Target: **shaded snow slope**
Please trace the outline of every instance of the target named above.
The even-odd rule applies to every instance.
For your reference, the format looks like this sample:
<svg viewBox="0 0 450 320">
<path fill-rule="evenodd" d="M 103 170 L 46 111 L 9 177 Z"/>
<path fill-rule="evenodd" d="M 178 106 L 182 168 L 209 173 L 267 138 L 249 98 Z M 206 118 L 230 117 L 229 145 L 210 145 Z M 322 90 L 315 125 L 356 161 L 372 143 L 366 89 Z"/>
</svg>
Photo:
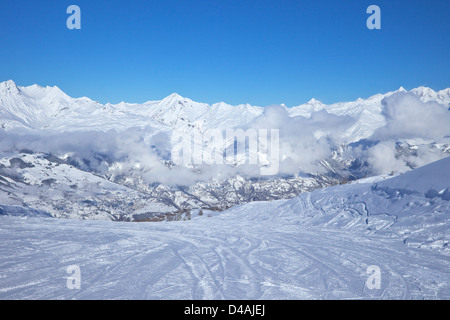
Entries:
<svg viewBox="0 0 450 320">
<path fill-rule="evenodd" d="M 301 194 L 293 199 L 269 202 L 268 204 L 261 202 L 241 205 L 229 210 L 228 214 L 240 214 L 244 219 L 257 222 L 265 220 L 272 221 L 282 220 L 290 224 L 297 224 L 303 226 L 312 226 L 346 230 L 358 230 L 368 234 L 378 234 L 389 235 L 401 239 L 404 243 L 421 247 L 433 247 L 449 253 L 450 202 L 449 198 L 450 184 L 449 174 L 450 170 L 450 156 L 443 159 L 392 178 L 386 176 L 369 179 L 370 183 L 365 183 L 357 181 L 351 184 L 330 187 Z"/>
<path fill-rule="evenodd" d="M 42 154 L 31 154 L 24 153 L 0 158 L 0 214 L 25 215 L 32 213 L 38 215 L 44 213 L 53 217 L 63 218 L 115 220 L 132 220 L 134 215 L 144 214 L 148 217 L 177 211 L 176 207 L 155 197 L 112 182 L 94 174 L 80 170 L 60 159 L 53 156 Z"/>
<path fill-rule="evenodd" d="M 390 193 L 414 193 L 420 196 L 424 196 L 428 198 L 432 198 L 442 196 L 445 200 L 449 200 L 448 195 L 450 188 L 450 156 L 441 160 L 413 170 L 391 179 L 377 183 L 375 189 L 380 190 L 384 190 Z"/>
</svg>

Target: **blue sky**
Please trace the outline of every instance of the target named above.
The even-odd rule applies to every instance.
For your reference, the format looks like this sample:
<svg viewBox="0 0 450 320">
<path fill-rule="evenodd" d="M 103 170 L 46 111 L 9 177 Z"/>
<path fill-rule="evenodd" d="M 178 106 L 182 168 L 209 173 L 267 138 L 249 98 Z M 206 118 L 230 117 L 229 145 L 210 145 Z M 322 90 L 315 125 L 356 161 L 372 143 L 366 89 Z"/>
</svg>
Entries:
<svg viewBox="0 0 450 320">
<path fill-rule="evenodd" d="M 0 81 L 12 79 L 19 85 L 56 85 L 73 97 L 87 96 L 101 102 L 141 102 L 160 99 L 174 92 L 200 102 L 212 103 L 222 101 L 233 104 L 246 103 L 262 106 L 281 103 L 291 106 L 303 103 L 314 97 L 326 103 L 351 100 L 397 89 L 402 86 L 408 89 L 423 85 L 438 90 L 450 87 L 450 33 L 450 1 L 382 0 L 307 0 L 166 0 L 152 1 L 52 0 L 46 1 L 0 0 Z M 381 30 L 370 30 L 366 27 L 367 7 L 373 3 L 381 8 Z M 81 8 L 81 30 L 70 30 L 66 28 L 67 8 L 72 3 Z"/>
</svg>

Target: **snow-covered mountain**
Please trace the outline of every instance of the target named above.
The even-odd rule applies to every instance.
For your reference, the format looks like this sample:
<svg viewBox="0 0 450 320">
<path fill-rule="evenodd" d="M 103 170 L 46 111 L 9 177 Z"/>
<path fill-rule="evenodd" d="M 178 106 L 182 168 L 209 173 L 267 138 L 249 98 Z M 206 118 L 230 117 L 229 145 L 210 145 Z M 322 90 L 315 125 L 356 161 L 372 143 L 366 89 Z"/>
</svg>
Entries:
<svg viewBox="0 0 450 320">
<path fill-rule="evenodd" d="M 174 93 L 163 99 L 139 104 L 132 103 L 102 104 L 85 97 L 71 98 L 57 87 L 19 86 L 10 80 L 0 83 L 0 205 L 15 206 L 21 210 L 41 210 L 53 216 L 121 220 L 142 220 L 161 219 L 200 208 L 220 210 L 246 202 L 291 198 L 306 191 L 382 173 L 403 172 L 442 158 L 450 153 L 450 88 L 436 92 L 429 88 L 419 87 L 408 92 L 402 89 L 350 102 L 343 102 L 327 105 L 313 99 L 305 104 L 289 108 L 283 105 L 262 107 L 245 104 L 234 106 L 221 102 L 210 105 L 193 101 Z M 246 166 L 247 148 L 225 165 L 178 165 L 173 161 L 172 152 L 174 146 L 170 136 L 175 132 L 184 136 L 206 135 L 209 129 L 224 130 L 239 128 L 246 130 L 279 130 L 278 175 L 264 177 L 252 167 Z M 226 148 L 235 147 L 235 140 L 225 140 Z M 211 146 L 221 146 L 223 142 L 205 141 Z M 258 159 L 268 155 L 257 149 Z"/>
<path fill-rule="evenodd" d="M 22 153 L 15 157 L 6 157 L 0 158 L 0 208 L 5 211 L 14 209 L 28 215 L 30 210 L 56 217 L 82 219 L 121 220 L 132 220 L 134 216 L 138 217 L 142 215 L 149 217 L 163 213 L 175 213 L 178 209 L 169 202 L 151 196 L 110 181 L 96 175 L 76 168 L 53 156 L 40 154 L 32 154 Z"/>
<path fill-rule="evenodd" d="M 18 86 L 11 80 L 0 83 L 0 117 L 3 129 L 7 130 L 19 126 L 36 129 L 46 129 L 61 132 L 84 130 L 101 130 L 106 131 L 110 129 L 122 130 L 133 127 L 144 127 L 151 125 L 158 127 L 162 125 L 179 129 L 194 127 L 200 130 L 211 128 L 229 128 L 246 124 L 262 113 L 263 108 L 246 105 L 232 106 L 222 102 L 211 105 L 196 102 L 174 93 L 159 101 L 149 101 L 142 104 L 126 103 L 112 104 L 108 103 L 103 105 L 88 98 L 71 98 L 57 87 L 42 87 L 35 85 L 24 87 Z"/>
<path fill-rule="evenodd" d="M 269 299 L 439 299 L 446 300 L 450 298 L 449 276 L 450 170 L 450 156 L 441 160 L 403 174 L 392 177 L 388 175 L 374 177 L 349 184 L 330 187 L 302 194 L 289 200 L 247 203 L 220 213 L 208 210 L 193 212 L 189 221 L 165 223 L 126 223 L 102 221 L 85 221 L 37 217 L 38 213 L 21 211 L 13 207 L 0 207 L 0 226 L 1 256 L 0 299 Z M 78 278 L 72 271 L 78 269 Z M 74 288 L 75 281 L 80 285 Z"/>
<path fill-rule="evenodd" d="M 375 130 L 386 124 L 386 118 L 383 114 L 383 100 L 388 97 L 398 93 L 408 93 L 402 86 L 398 90 L 382 94 L 377 94 L 365 99 L 359 98 L 355 101 L 347 102 L 340 102 L 329 105 L 326 105 L 317 100 L 313 99 L 305 104 L 290 108 L 288 113 L 292 116 L 300 115 L 308 117 L 315 111 L 325 110 L 329 113 L 342 116 L 347 115 L 357 120 L 344 134 L 348 142 L 355 142 L 369 137 L 373 134 Z M 424 87 L 418 87 L 408 92 L 418 97 L 423 102 L 436 102 L 444 106 L 449 106 L 450 102 L 450 89 L 446 89 L 436 92 L 430 88 Z"/>
<path fill-rule="evenodd" d="M 175 129 L 196 128 L 200 130 L 215 128 L 222 128 L 226 129 L 245 126 L 264 113 L 264 107 L 243 104 L 234 106 L 221 102 L 210 105 L 193 101 L 174 93 L 159 101 L 151 101 L 141 104 L 122 102 L 118 104 L 101 104 L 85 97 L 79 98 L 71 98 L 57 87 L 42 87 L 35 85 L 25 87 L 16 85 L 11 79 L 0 83 L 0 120 L 4 130 L 20 126 L 36 129 L 46 129 L 61 132 L 83 130 L 96 130 L 123 129 L 133 127 L 143 127 L 160 124 Z M 283 105 L 290 117 L 300 116 L 310 117 L 312 113 L 324 110 L 329 113 L 342 116 L 347 115 L 357 120 L 354 126 L 346 133 L 351 143 L 367 137 L 384 124 L 383 109 L 382 103 L 383 99 L 396 93 L 407 92 L 403 87 L 397 90 L 383 94 L 377 94 L 366 99 L 360 98 L 352 102 L 342 102 L 326 105 L 315 99 L 311 99 L 307 103 L 289 108 Z M 408 91 L 424 102 L 434 101 L 445 106 L 450 105 L 450 88 L 435 92 L 431 88 L 419 87 Z"/>
<path fill-rule="evenodd" d="M 144 183 L 131 183 L 126 177 L 115 182 L 91 172 L 79 169 L 68 161 L 49 154 L 35 153 L 26 150 L 22 152 L 3 155 L 0 159 L 0 208 L 21 212 L 29 216 L 31 212 L 62 218 L 68 218 L 123 221 L 151 221 L 188 219 L 191 209 L 204 208 L 218 211 L 237 204 L 254 201 L 270 200 L 275 198 L 292 197 L 300 192 L 313 190 L 328 185 L 330 180 L 318 177 L 294 178 L 287 180 L 280 178 L 271 180 L 249 181 L 239 176 L 222 181 L 214 180 L 207 183 L 198 183 L 188 187 L 173 187 L 160 184 L 151 186 Z"/>
</svg>

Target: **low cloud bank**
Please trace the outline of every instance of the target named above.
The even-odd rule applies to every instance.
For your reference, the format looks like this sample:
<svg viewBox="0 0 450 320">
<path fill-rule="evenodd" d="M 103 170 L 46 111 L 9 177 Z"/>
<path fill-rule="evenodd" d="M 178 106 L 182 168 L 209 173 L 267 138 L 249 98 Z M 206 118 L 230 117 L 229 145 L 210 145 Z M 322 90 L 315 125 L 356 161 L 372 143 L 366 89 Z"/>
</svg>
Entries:
<svg viewBox="0 0 450 320">
<path fill-rule="evenodd" d="M 215 178 L 225 178 L 239 174 L 246 176 L 259 176 L 259 170 L 255 170 L 254 166 L 236 166 L 199 164 L 194 167 L 171 164 L 172 143 L 170 131 L 156 131 L 151 126 L 144 128 L 130 128 L 124 131 L 93 131 L 64 133 L 19 129 L 13 132 L 0 131 L 0 153 L 24 150 L 48 153 L 68 159 L 82 169 L 88 170 L 112 177 L 120 177 L 147 183 L 161 183 L 171 185 L 190 185 L 199 181 L 205 181 Z M 398 93 L 382 100 L 383 114 L 387 123 L 375 131 L 365 146 L 357 145 L 348 149 L 344 157 L 350 159 L 358 159 L 368 164 L 372 173 L 377 174 L 404 171 L 437 160 L 446 156 L 439 144 L 450 144 L 450 112 L 447 107 L 433 102 L 424 103 L 411 93 Z M 358 119 L 347 116 L 339 116 L 323 110 L 312 113 L 310 117 L 290 117 L 284 106 L 267 106 L 263 114 L 241 129 L 245 130 L 252 129 L 277 129 L 279 133 L 279 175 L 295 175 L 305 173 L 324 173 L 325 169 L 320 162 L 332 157 L 334 150 L 345 143 L 344 134 Z M 419 146 L 409 152 L 399 152 L 399 141 L 408 141 Z"/>
<path fill-rule="evenodd" d="M 364 151 L 354 150 L 355 155 L 365 159 L 370 165 L 374 174 L 382 174 L 392 172 L 403 172 L 438 160 L 448 155 L 444 150 L 445 145 L 450 146 L 450 112 L 447 106 L 433 102 L 422 102 L 416 95 L 409 93 L 399 93 L 385 98 L 382 102 L 386 125 L 376 130 L 370 139 L 380 142 Z M 407 145 L 398 142 L 405 142 L 415 147 L 411 148 Z"/>
</svg>

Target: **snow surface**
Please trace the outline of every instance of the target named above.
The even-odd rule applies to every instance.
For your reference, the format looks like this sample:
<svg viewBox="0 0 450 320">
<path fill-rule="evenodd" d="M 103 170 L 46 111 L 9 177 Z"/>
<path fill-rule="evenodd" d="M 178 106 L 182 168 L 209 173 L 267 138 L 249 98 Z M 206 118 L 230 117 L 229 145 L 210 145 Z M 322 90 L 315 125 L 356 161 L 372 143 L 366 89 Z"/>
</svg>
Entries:
<svg viewBox="0 0 450 320">
<path fill-rule="evenodd" d="M 253 202 L 235 207 L 221 213 L 197 212 L 190 221 L 150 223 L 133 223 L 8 216 L 5 207 L 0 216 L 0 299 L 450 299 L 450 278 L 449 225 L 450 201 L 447 197 L 450 186 L 449 172 L 450 156 L 439 161 L 393 178 L 381 177 L 361 183 L 340 185 L 302 194 L 292 199 L 267 202 Z M 69 289 L 67 267 L 77 265 L 81 272 L 81 289 Z M 380 270 L 380 289 L 370 287 L 366 283 L 371 275 L 367 271 L 369 266 L 377 266 Z M 437 193 L 429 192 L 436 187 Z"/>
</svg>

